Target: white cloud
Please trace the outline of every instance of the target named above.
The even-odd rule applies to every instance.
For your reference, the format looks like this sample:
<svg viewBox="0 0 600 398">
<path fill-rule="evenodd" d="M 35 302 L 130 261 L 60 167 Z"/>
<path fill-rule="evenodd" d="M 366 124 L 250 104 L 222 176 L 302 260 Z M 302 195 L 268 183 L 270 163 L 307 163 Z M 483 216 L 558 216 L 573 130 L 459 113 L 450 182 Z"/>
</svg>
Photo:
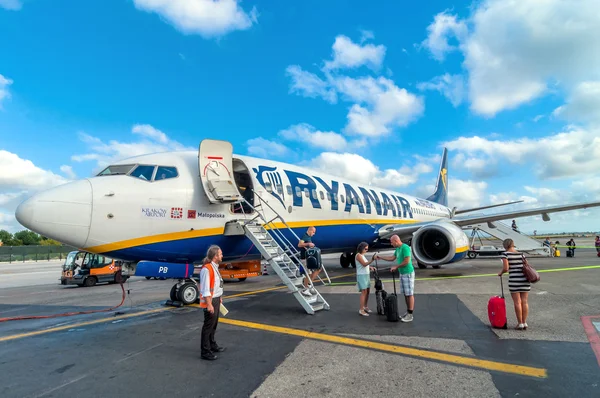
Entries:
<svg viewBox="0 0 600 398">
<path fill-rule="evenodd" d="M 452 104 L 455 107 L 461 104 L 465 95 L 465 86 L 463 77 L 460 75 L 451 75 L 446 73 L 445 75 L 435 77 L 430 81 L 417 84 L 417 88 L 420 90 L 436 90 L 444 95 Z"/>
<path fill-rule="evenodd" d="M 386 47 L 382 45 L 376 45 L 370 44 L 362 45 L 354 43 L 351 39 L 343 35 L 338 35 L 336 38 L 332 48 L 332 54 L 333 60 L 325 62 L 324 70 L 333 70 L 345 68 L 353 69 L 364 65 L 373 70 L 377 70 L 380 68 L 386 53 Z M 367 33 L 363 32 L 363 41 L 373 36 L 372 32 Z"/>
<path fill-rule="evenodd" d="M 340 134 L 333 132 L 325 132 L 316 130 L 313 126 L 302 122 L 301 124 L 293 125 L 286 129 L 279 132 L 280 136 L 287 140 L 300 142 L 305 145 L 309 145 L 312 147 L 322 148 L 327 150 L 340 151 L 345 149 L 348 144 L 345 138 Z"/>
<path fill-rule="evenodd" d="M 448 187 L 448 203 L 451 208 L 455 206 L 461 209 L 472 208 L 481 206 L 486 196 L 487 183 L 483 181 L 460 180 L 460 179 L 449 178 Z M 431 191 L 433 193 L 433 185 Z"/>
<path fill-rule="evenodd" d="M 132 131 L 134 134 L 138 134 L 149 138 L 159 143 L 164 144 L 168 144 L 169 140 L 166 134 L 150 125 L 146 124 L 142 125 L 138 124 L 133 126 Z"/>
<path fill-rule="evenodd" d="M 537 176 L 544 179 L 551 178 L 571 177 L 581 175 L 588 175 L 590 171 L 600 169 L 600 129 L 594 128 L 585 129 L 571 126 L 567 131 L 550 136 L 536 139 L 524 138 L 509 140 L 492 140 L 476 136 L 472 137 L 462 137 L 444 144 L 450 150 L 454 150 L 479 159 L 483 159 L 490 164 L 497 162 L 501 164 L 503 160 L 513 164 L 531 164 Z"/>
<path fill-rule="evenodd" d="M 247 140 L 248 150 L 248 154 L 262 158 L 269 158 L 282 157 L 289 154 L 290 150 L 284 145 L 277 142 L 268 140 L 261 137 Z"/>
<path fill-rule="evenodd" d="M 289 92 L 292 93 L 297 93 L 306 97 L 314 98 L 321 97 L 326 101 L 332 104 L 337 102 L 337 95 L 334 89 L 330 87 L 329 83 L 323 80 L 314 74 L 303 70 L 299 65 L 291 65 L 286 68 L 286 74 L 290 77 L 292 81 Z"/>
<path fill-rule="evenodd" d="M 32 161 L 22 158 L 16 154 L 4 150 L 0 150 L 0 187 L 0 225 L 0 229 L 6 229 L 12 232 L 23 229 L 23 227 L 19 225 L 14 216 L 15 208 L 28 196 L 44 189 L 63 184 L 69 181 L 69 180 L 48 170 L 45 170 L 35 165 Z"/>
<path fill-rule="evenodd" d="M 0 150 L 0 170 L 3 170 L 0 174 L 0 188 L 2 191 L 14 189 L 29 189 L 38 187 L 45 188 L 61 184 L 68 181 L 62 177 L 52 172 L 44 170 L 34 165 L 32 161 L 20 158 L 18 155 L 4 150 Z"/>
<path fill-rule="evenodd" d="M 375 70 L 380 68 L 385 54 L 385 46 L 365 45 L 358 45 L 345 36 L 340 35 L 336 38 L 333 48 L 333 60 L 325 62 L 324 70 L 325 80 L 315 74 L 305 71 L 299 65 L 290 65 L 286 70 L 287 75 L 291 77 L 290 93 L 295 93 L 311 98 L 321 97 L 329 103 L 336 103 L 339 95 L 346 101 L 353 102 L 347 115 L 348 123 L 343 130 L 346 134 L 355 135 L 363 137 L 363 146 L 366 142 L 365 138 L 374 138 L 389 135 L 395 127 L 404 127 L 413 122 L 424 113 L 424 102 L 423 98 L 395 85 L 394 81 L 381 76 L 377 78 L 369 76 L 356 78 L 332 73 L 334 69 L 343 68 L 354 68 L 365 65 Z M 363 32 L 363 41 L 373 36 L 372 32 Z"/>
<path fill-rule="evenodd" d="M 198 34 L 205 38 L 222 36 L 237 30 L 245 30 L 251 27 L 253 23 L 257 23 L 258 14 L 255 6 L 248 14 L 240 5 L 238 0 L 133 0 L 137 9 L 158 14 L 180 31 L 186 34 Z"/>
<path fill-rule="evenodd" d="M 414 183 L 418 180 L 419 174 L 432 171 L 431 166 L 420 163 L 412 167 L 406 166 L 398 170 L 392 169 L 381 170 L 369 160 L 357 154 L 351 153 L 342 153 L 324 152 L 309 162 L 307 166 L 319 169 L 324 172 L 350 179 L 366 185 L 370 185 L 385 188 L 392 188 L 403 187 Z"/>
<path fill-rule="evenodd" d="M 561 106 L 554 111 L 553 115 L 562 117 L 568 120 L 577 121 L 583 121 L 595 123 L 600 123 L 600 81 L 587 81 L 581 83 L 575 87 L 568 100 L 566 105 Z"/>
<path fill-rule="evenodd" d="M 546 0 L 542 1 L 502 0 L 484 0 L 475 6 L 473 14 L 465 20 L 458 20 L 456 16 L 444 12 L 437 15 L 429 30 L 428 39 L 424 42 L 436 59 L 442 60 L 446 52 L 454 48 L 447 44 L 448 35 L 453 34 L 460 43 L 458 47 L 464 56 L 464 67 L 468 75 L 469 96 L 472 110 L 486 116 L 493 116 L 501 111 L 516 108 L 550 92 L 550 86 L 570 94 L 583 82 L 600 80 L 600 42 L 595 38 L 600 37 L 600 16 L 597 11 L 598 0 Z"/>
<path fill-rule="evenodd" d="M 94 173 L 116 161 L 135 156 L 159 152 L 172 151 L 193 150 L 196 148 L 187 147 L 176 141 L 172 140 L 164 133 L 150 125 L 138 125 L 132 126 L 132 132 L 144 137 L 141 141 L 135 142 L 123 142 L 111 140 L 107 143 L 96 137 L 83 133 L 79 133 L 79 139 L 89 147 L 90 153 L 78 154 L 71 157 L 72 161 L 81 162 L 94 160 L 97 161 L 97 168 L 92 172 Z"/>
<path fill-rule="evenodd" d="M 546 116 L 542 115 L 538 115 L 536 116 L 532 119 L 532 121 L 537 123 L 540 120 Z"/>
<path fill-rule="evenodd" d="M 361 38 L 360 42 L 361 44 L 368 40 L 373 40 L 374 38 L 375 37 L 373 32 L 368 30 L 361 30 Z"/>
<path fill-rule="evenodd" d="M 449 44 L 448 39 L 453 36 L 460 40 L 464 39 L 467 33 L 467 27 L 463 21 L 459 21 L 456 16 L 448 14 L 445 10 L 444 12 L 437 14 L 434 18 L 434 22 L 427 27 L 428 35 L 427 39 L 422 42 L 423 46 L 429 49 L 435 59 L 441 61 L 445 59 L 445 55 L 449 52 L 456 50 L 458 46 L 453 46 Z"/>
<path fill-rule="evenodd" d="M 22 8 L 22 4 L 20 0 L 0 0 L 0 7 L 10 10 L 15 10 L 13 11 L 19 10 Z"/>
<path fill-rule="evenodd" d="M 13 82 L 12 80 L 7 78 L 0 74 L 0 110 L 1 108 L 1 102 L 5 99 L 7 99 L 11 96 L 9 91 L 8 88 Z"/>
<path fill-rule="evenodd" d="M 349 99 L 356 102 L 350 109 L 348 116 L 348 123 L 345 129 L 346 133 L 371 137 L 376 137 L 388 135 L 393 127 L 403 127 L 411 123 L 424 113 L 424 102 L 422 98 L 396 86 L 391 80 L 381 77 L 376 79 L 372 77 L 360 78 L 341 77 L 334 81 L 335 86 L 339 92 L 343 94 Z"/>
<path fill-rule="evenodd" d="M 70 179 L 75 179 L 76 177 L 76 175 L 71 166 L 66 165 L 62 165 L 60 168 L 61 171 Z"/>
</svg>

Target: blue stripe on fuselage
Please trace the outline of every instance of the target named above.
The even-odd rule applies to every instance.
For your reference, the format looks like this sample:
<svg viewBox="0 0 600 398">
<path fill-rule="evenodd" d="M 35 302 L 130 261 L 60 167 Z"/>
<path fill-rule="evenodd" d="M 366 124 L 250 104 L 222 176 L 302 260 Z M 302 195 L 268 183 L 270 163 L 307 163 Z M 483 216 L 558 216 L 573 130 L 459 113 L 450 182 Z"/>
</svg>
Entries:
<svg viewBox="0 0 600 398">
<path fill-rule="evenodd" d="M 244 236 L 234 236 L 215 235 L 155 243 L 102 253 L 107 256 L 128 261 L 137 261 L 141 260 L 173 262 L 175 263 L 198 262 L 203 259 L 209 246 L 215 244 L 221 247 L 223 251 L 224 261 L 231 261 L 243 256 L 249 260 L 260 256 L 259 250 L 252 246 L 252 242 Z M 335 251 L 354 250 L 360 242 L 365 241 L 371 244 L 378 236 L 377 231 L 383 224 L 374 226 L 369 224 L 352 224 L 348 225 L 317 226 L 312 242 L 324 252 Z M 293 246 L 297 246 L 299 240 L 287 229 L 279 229 Z M 293 228 L 294 233 L 301 239 L 307 228 Z"/>
</svg>

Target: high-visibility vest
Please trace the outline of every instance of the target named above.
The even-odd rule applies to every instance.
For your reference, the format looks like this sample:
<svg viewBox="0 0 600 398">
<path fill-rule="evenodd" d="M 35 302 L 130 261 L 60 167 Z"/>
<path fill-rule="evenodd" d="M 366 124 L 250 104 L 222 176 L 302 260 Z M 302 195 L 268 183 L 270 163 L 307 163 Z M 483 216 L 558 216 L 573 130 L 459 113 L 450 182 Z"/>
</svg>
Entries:
<svg viewBox="0 0 600 398">
<path fill-rule="evenodd" d="M 208 269 L 209 277 L 209 284 L 211 296 L 211 301 L 214 294 L 214 288 L 215 276 L 213 267 L 211 263 L 208 263 L 203 266 Z M 201 288 L 200 289 L 199 287 L 200 307 L 203 308 L 208 308 L 207 301 L 202 295 L 201 292 Z M 200 281 L 200 287 L 201 287 L 202 283 L 201 278 Z"/>
</svg>

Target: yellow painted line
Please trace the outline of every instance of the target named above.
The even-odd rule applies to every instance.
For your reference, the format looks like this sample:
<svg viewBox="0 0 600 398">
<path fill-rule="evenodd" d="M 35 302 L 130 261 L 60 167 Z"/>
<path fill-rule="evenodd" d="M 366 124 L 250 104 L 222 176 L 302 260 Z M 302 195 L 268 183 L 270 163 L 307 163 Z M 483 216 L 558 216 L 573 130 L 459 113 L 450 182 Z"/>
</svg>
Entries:
<svg viewBox="0 0 600 398">
<path fill-rule="evenodd" d="M 313 332 L 309 331 L 236 320 L 223 317 L 219 321 L 230 325 L 301 337 L 311 339 L 329 342 L 399 354 L 425 359 L 435 360 L 448 363 L 482 369 L 539 378 L 546 378 L 548 373 L 546 369 L 478 359 L 475 358 L 426 350 L 381 343 Z"/>
<path fill-rule="evenodd" d="M 498 277 L 498 273 L 492 273 L 490 274 L 484 274 L 466 275 L 456 276 L 434 277 L 415 278 L 415 281 L 442 280 L 453 279 L 462 279 L 471 278 L 488 277 L 493 276 Z M 600 265 L 591 265 L 587 266 L 581 266 L 565 268 L 537 270 L 539 273 L 556 272 L 561 272 L 579 270 L 592 269 L 596 269 L 600 268 Z M 356 284 L 356 282 L 340 282 L 333 284 L 333 286 L 342 285 L 349 285 Z M 393 279 L 380 279 L 384 282 L 393 282 Z"/>
<path fill-rule="evenodd" d="M 114 321 L 121 319 L 126 319 L 169 310 L 172 308 L 165 307 L 165 308 L 143 311 L 136 313 L 117 316 L 90 321 L 71 324 L 53 328 L 18 334 L 2 337 L 0 337 L 0 342 L 8 341 L 28 337 L 75 328 Z"/>
<path fill-rule="evenodd" d="M 0 342 L 14 340 L 39 335 L 90 325 L 111 322 L 116 320 L 137 317 L 149 314 L 162 312 L 176 309 L 171 307 L 164 307 L 156 309 L 143 311 L 135 313 L 99 319 L 91 321 L 76 323 L 48 329 L 40 330 L 18 334 L 0 337 Z M 232 298 L 257 294 L 269 291 L 278 290 L 287 288 L 287 286 L 279 286 L 281 287 L 276 287 L 246 292 L 225 296 L 222 298 L 225 300 Z M 348 274 L 344 275 L 338 276 L 329 279 L 337 279 L 353 275 L 355 274 Z M 192 307 L 199 308 L 199 304 L 192 304 L 185 307 Z"/>
<path fill-rule="evenodd" d="M 253 291 L 240 293 L 226 296 L 224 296 L 224 299 L 239 297 L 250 295 L 252 295 L 265 292 L 285 289 L 288 287 L 284 285 L 285 286 L 280 286 Z M 332 277 L 329 278 L 333 280 L 347 277 L 356 275 L 354 274 L 356 273 L 349 273 L 351 274 L 346 274 L 338 276 Z"/>
</svg>

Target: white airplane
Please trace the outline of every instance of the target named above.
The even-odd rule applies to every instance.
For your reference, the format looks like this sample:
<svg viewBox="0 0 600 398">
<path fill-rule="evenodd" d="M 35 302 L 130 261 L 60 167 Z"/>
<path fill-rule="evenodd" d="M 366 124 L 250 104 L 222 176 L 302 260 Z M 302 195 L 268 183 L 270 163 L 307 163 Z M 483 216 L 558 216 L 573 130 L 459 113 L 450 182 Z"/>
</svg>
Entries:
<svg viewBox="0 0 600 398">
<path fill-rule="evenodd" d="M 444 149 L 435 193 L 426 199 L 363 184 L 304 167 L 264 159 L 233 155 L 230 142 L 206 139 L 201 142 L 199 152 L 191 151 L 156 153 L 129 158 L 112 164 L 93 177 L 71 182 L 37 194 L 23 202 L 16 210 L 16 218 L 25 227 L 40 234 L 86 251 L 136 264 L 146 263 L 142 276 L 159 276 L 176 277 L 159 271 L 160 264 L 188 264 L 202 261 L 209 245 L 216 244 L 222 248 L 225 261 L 257 259 L 262 255 L 246 236 L 227 233 L 228 226 L 237 221 L 255 218 L 258 205 L 263 204 L 261 212 L 268 219 L 281 216 L 295 234 L 286 228 L 281 229 L 292 243 L 311 225 L 318 229 L 313 241 L 324 252 L 341 252 L 340 262 L 343 268 L 353 263 L 353 251 L 362 240 L 368 242 L 372 249 L 389 247 L 389 238 L 394 234 L 411 243 L 413 255 L 421 267 L 429 266 L 437 267 L 464 259 L 470 242 L 461 228 L 469 225 L 541 214 L 546 222 L 550 213 L 600 206 L 600 202 L 593 202 L 484 215 L 464 215 L 470 211 L 506 205 L 510 203 L 463 210 L 451 209 L 447 206 L 448 184 L 447 150 Z"/>
</svg>

